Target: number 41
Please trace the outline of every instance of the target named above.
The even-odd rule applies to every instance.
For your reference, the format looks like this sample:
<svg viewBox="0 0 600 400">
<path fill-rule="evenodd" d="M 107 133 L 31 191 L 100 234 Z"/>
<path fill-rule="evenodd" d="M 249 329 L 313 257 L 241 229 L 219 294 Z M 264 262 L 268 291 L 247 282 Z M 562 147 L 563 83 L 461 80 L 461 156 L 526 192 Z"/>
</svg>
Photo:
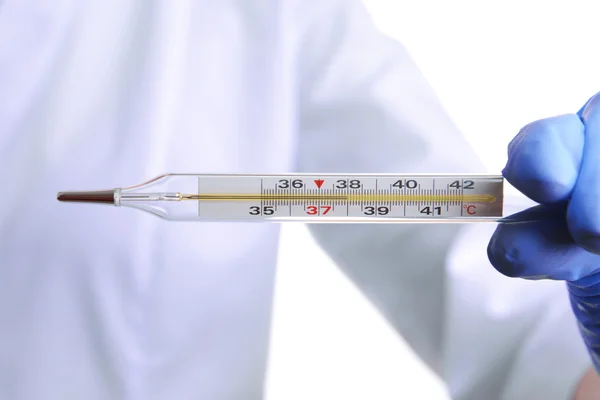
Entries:
<svg viewBox="0 0 600 400">
<path fill-rule="evenodd" d="M 441 215 L 441 207 L 434 207 L 426 206 L 420 210 L 420 213 L 430 215 Z"/>
</svg>

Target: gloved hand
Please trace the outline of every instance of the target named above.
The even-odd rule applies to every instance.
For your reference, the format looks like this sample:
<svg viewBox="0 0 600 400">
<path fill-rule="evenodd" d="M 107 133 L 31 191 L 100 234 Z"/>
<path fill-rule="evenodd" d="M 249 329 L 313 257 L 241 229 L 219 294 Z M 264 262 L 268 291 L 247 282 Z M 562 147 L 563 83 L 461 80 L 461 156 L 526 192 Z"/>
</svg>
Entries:
<svg viewBox="0 0 600 400">
<path fill-rule="evenodd" d="M 550 279 L 566 281 L 573 311 L 580 324 L 580 329 L 596 369 L 600 374 L 600 92 L 590 99 L 577 114 L 569 114 L 536 121 L 524 127 L 509 145 L 507 165 L 503 171 L 504 177 L 521 192 L 542 205 L 523 213 L 523 219 L 528 219 L 526 214 L 536 214 L 533 222 L 499 224 L 488 246 L 488 256 L 493 266 L 504 275 L 529 279 Z"/>
</svg>

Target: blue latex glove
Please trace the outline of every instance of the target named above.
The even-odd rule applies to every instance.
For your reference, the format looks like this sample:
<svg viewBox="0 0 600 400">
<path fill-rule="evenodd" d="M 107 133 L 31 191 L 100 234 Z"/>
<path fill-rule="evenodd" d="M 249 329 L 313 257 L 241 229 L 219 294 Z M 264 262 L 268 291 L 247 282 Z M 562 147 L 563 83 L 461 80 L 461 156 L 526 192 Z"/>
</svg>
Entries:
<svg viewBox="0 0 600 400">
<path fill-rule="evenodd" d="M 525 220 L 535 214 L 534 222 L 508 223 L 499 225 L 488 246 L 488 257 L 495 268 L 504 275 L 529 279 L 551 279 L 567 281 L 572 308 L 580 324 L 580 329 L 596 369 L 600 374 L 600 94 L 595 94 L 577 114 L 569 114 L 533 122 L 522 129 L 509 145 L 508 162 L 502 173 L 508 181 L 524 194 L 542 205 L 522 213 Z"/>
</svg>

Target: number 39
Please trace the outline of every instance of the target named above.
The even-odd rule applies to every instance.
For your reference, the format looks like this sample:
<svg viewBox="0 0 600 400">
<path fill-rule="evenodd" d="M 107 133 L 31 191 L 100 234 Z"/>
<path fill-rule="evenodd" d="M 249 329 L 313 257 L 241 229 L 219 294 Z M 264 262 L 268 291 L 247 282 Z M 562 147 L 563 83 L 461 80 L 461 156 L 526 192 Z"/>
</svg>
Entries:
<svg viewBox="0 0 600 400">
<path fill-rule="evenodd" d="M 381 206 L 376 209 L 376 208 L 372 206 L 368 206 L 364 208 L 364 214 L 367 215 L 376 215 L 374 214 L 381 215 L 385 215 L 389 213 L 389 208 L 385 206 Z"/>
</svg>

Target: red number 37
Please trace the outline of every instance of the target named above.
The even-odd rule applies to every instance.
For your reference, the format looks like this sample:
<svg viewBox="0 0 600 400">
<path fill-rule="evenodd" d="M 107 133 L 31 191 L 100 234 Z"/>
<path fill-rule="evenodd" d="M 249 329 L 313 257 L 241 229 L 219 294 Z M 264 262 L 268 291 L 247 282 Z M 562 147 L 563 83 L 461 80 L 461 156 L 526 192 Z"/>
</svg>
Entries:
<svg viewBox="0 0 600 400">
<path fill-rule="evenodd" d="M 319 210 L 317 206 L 307 206 L 306 209 L 306 213 L 310 215 L 317 215 Z M 321 211 L 322 209 L 321 215 L 325 215 L 329 212 L 332 207 L 330 206 L 321 206 Z"/>
</svg>

